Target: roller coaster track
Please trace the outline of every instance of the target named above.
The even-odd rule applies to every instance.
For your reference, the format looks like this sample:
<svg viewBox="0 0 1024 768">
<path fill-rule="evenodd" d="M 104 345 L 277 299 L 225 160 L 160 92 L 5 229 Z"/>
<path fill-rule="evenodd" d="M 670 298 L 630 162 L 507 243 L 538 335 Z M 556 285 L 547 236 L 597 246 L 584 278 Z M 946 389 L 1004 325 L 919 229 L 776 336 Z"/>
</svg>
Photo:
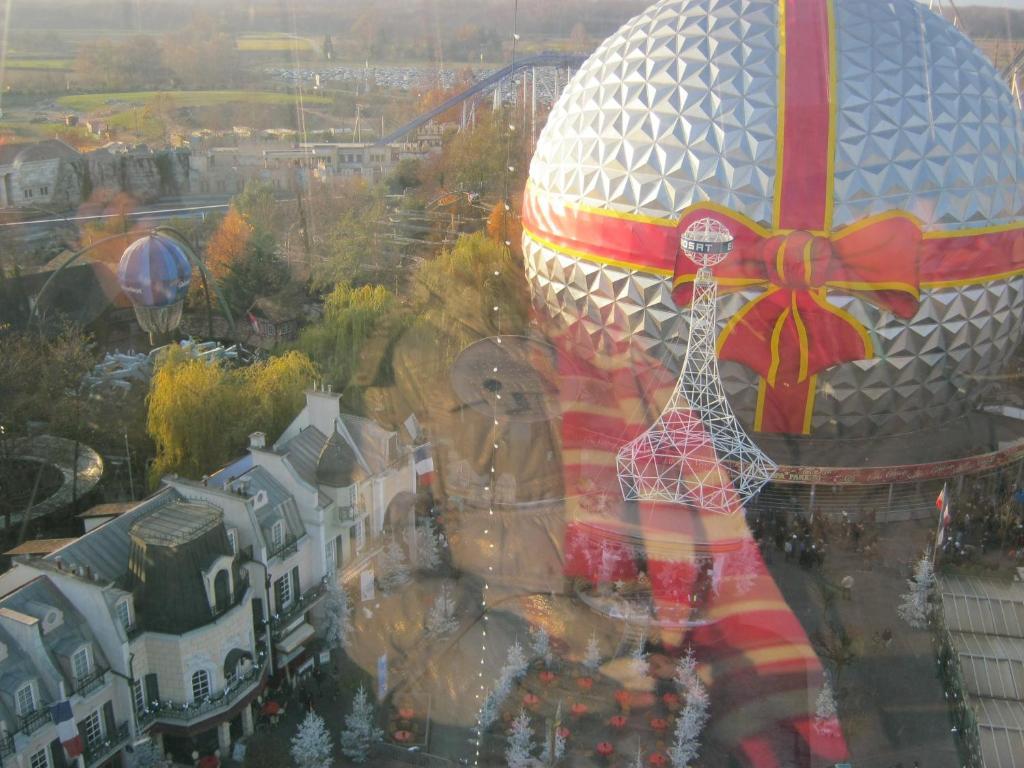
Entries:
<svg viewBox="0 0 1024 768">
<path fill-rule="evenodd" d="M 517 71 L 534 67 L 547 67 L 562 66 L 579 67 L 586 57 L 578 54 L 552 53 L 542 53 L 516 60 L 515 65 L 508 65 L 490 74 L 463 91 L 451 97 L 432 109 L 420 115 L 396 130 L 378 140 L 377 145 L 384 145 L 396 142 L 445 112 L 469 99 L 492 90 Z"/>
</svg>

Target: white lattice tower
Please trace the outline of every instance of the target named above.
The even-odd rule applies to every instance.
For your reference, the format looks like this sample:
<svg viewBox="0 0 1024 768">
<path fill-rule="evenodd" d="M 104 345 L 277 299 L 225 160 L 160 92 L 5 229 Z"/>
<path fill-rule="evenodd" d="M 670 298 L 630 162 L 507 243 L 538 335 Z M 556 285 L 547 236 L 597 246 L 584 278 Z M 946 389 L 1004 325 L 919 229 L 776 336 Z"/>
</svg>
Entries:
<svg viewBox="0 0 1024 768">
<path fill-rule="evenodd" d="M 679 378 L 665 409 L 649 429 L 619 450 L 617 457 L 618 475 L 625 500 L 656 500 L 688 505 L 722 515 L 738 512 L 774 474 L 777 465 L 756 446 L 738 422 L 726 398 L 719 374 L 716 352 L 717 316 L 716 310 L 717 286 L 710 268 L 724 259 L 732 249 L 732 235 L 719 221 L 706 217 L 690 225 L 681 238 L 682 251 L 699 266 L 694 285 L 687 346 Z"/>
</svg>

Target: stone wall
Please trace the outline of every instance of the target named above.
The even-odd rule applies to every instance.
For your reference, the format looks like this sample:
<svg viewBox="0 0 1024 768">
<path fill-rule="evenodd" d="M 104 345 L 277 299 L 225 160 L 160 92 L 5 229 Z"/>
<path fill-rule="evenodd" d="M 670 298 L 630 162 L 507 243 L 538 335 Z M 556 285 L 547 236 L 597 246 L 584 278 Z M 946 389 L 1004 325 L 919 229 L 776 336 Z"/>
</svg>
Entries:
<svg viewBox="0 0 1024 768">
<path fill-rule="evenodd" d="M 114 153 L 104 150 L 98 150 L 74 159 L 61 161 L 49 203 L 59 209 L 72 209 L 89 199 L 92 194 L 100 190 L 126 194 L 141 204 L 149 204 L 166 197 L 180 196 L 189 194 L 189 156 L 185 150 L 164 150 L 148 153 Z"/>
</svg>

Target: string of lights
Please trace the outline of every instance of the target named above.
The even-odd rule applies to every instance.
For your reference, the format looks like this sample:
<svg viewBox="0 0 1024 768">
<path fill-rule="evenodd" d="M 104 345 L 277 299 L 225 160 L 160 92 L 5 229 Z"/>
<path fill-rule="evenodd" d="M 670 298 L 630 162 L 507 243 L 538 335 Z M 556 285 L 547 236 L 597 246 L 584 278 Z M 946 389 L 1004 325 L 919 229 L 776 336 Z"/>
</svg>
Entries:
<svg viewBox="0 0 1024 768">
<path fill-rule="evenodd" d="M 498 402 L 502 398 L 499 390 L 492 402 L 490 466 L 486 481 L 485 491 L 488 495 L 488 517 L 483 531 L 487 568 L 483 575 L 483 581 L 480 604 L 481 616 L 481 649 L 480 660 L 481 668 L 478 673 L 479 688 L 475 695 L 479 711 L 486 688 L 483 679 L 486 662 L 488 616 L 487 601 L 494 565 L 495 543 L 489 539 L 494 522 L 496 458 L 499 447 L 499 433 Z M 508 130 L 505 135 L 505 168 L 502 198 L 502 246 L 508 255 L 512 245 L 509 234 L 509 218 L 511 214 L 511 200 L 510 195 L 512 176 L 515 172 L 512 157 L 512 141 L 515 130 L 515 112 L 508 119 Z M 513 0 L 513 12 L 511 54 L 512 71 L 515 72 L 517 45 L 520 37 L 518 31 L 518 0 Z M 479 765 L 484 728 L 482 716 L 478 716 L 473 764 Z M 497 343 L 502 344 L 500 305 L 496 302 L 492 308 Z M 500 373 L 498 365 L 494 365 L 491 372 L 496 376 Z M 494 269 L 494 278 L 501 278 L 501 269 Z M 513 94 L 517 90 L 513 80 Z"/>
</svg>

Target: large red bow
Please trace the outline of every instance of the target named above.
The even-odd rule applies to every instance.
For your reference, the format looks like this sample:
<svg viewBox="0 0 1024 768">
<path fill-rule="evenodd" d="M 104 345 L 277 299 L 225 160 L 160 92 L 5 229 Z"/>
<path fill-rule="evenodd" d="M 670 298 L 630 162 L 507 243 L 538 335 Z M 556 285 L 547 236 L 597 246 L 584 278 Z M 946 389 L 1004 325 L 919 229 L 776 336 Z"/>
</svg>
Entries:
<svg viewBox="0 0 1024 768">
<path fill-rule="evenodd" d="M 690 210 L 679 225 L 683 232 L 692 220 L 710 216 L 724 223 L 735 237 L 733 254 L 715 271 L 723 290 L 762 286 L 766 290 L 731 317 L 718 339 L 719 358 L 736 361 L 757 372 L 763 380 L 755 426 L 758 430 L 808 433 L 816 374 L 838 363 L 874 357 L 873 346 L 867 330 L 857 319 L 825 299 L 829 289 L 855 296 L 905 319 L 915 314 L 919 299 L 917 250 L 922 236 L 918 223 L 907 214 L 893 213 L 873 217 L 826 237 L 801 230 L 772 233 L 741 217 L 715 208 Z M 676 263 L 675 297 L 680 306 L 689 305 L 695 266 L 681 253 Z"/>
</svg>

